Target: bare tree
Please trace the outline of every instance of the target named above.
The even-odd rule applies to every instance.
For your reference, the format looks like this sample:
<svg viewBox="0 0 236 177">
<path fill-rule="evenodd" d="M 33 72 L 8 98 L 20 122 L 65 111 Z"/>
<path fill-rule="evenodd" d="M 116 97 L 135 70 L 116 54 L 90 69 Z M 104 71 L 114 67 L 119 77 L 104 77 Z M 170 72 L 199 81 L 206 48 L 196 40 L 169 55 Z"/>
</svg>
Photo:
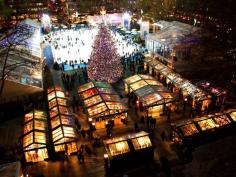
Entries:
<svg viewBox="0 0 236 177">
<path fill-rule="evenodd" d="M 11 72 L 17 68 L 21 66 L 32 64 L 31 57 L 29 49 L 30 42 L 29 40 L 32 36 L 34 32 L 34 27 L 33 29 L 23 23 L 21 23 L 17 25 L 12 29 L 11 30 L 4 33 L 0 40 L 0 75 L 0 98 L 2 97 L 5 81 Z M 21 61 L 18 60 L 21 59 Z"/>
</svg>

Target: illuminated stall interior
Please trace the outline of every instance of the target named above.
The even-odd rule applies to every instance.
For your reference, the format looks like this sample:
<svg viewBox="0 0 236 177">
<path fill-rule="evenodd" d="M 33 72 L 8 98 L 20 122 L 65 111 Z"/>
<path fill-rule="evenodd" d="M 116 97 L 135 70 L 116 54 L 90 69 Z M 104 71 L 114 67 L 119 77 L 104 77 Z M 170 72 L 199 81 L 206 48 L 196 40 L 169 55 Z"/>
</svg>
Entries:
<svg viewBox="0 0 236 177">
<path fill-rule="evenodd" d="M 74 123 L 72 114 L 70 112 L 69 108 L 67 104 L 67 98 L 66 98 L 64 93 L 60 87 L 57 87 L 53 88 L 48 88 L 48 100 L 49 112 L 50 122 L 52 133 L 52 138 L 54 146 L 56 152 L 61 152 L 66 150 L 66 145 L 68 149 L 68 154 L 74 153 L 77 152 L 77 138 L 74 129 Z"/>
<path fill-rule="evenodd" d="M 184 97 L 186 97 L 190 96 L 191 100 L 190 100 L 192 104 L 192 107 L 195 107 L 196 103 L 201 103 L 201 111 L 203 111 L 207 108 L 208 108 L 211 102 L 211 96 L 204 91 L 200 89 L 188 81 L 185 81 L 181 86 L 182 93 Z"/>
<path fill-rule="evenodd" d="M 153 150 L 153 146 L 151 141 L 149 137 L 149 134 L 143 131 L 137 133 L 125 135 L 125 136 L 116 137 L 111 139 L 108 139 L 103 141 L 107 156 L 108 156 L 108 159 L 112 161 L 112 160 L 119 159 L 123 158 L 123 160 L 126 160 L 128 154 L 134 154 L 135 152 L 144 151 L 148 149 L 151 150 Z M 139 156 L 140 158 L 140 154 L 136 154 L 138 156 Z M 146 157 L 141 157 L 144 159 Z"/>
<path fill-rule="evenodd" d="M 236 121 L 236 110 L 232 110 L 234 111 L 230 111 L 223 113 L 217 113 L 213 115 L 208 115 L 198 118 L 186 120 L 176 123 L 171 124 L 171 128 L 173 131 L 173 141 L 178 143 L 185 139 L 189 139 L 190 138 L 196 141 L 202 141 L 209 138 L 210 140 L 210 135 L 219 132 L 220 130 L 224 130 L 220 132 L 226 134 L 228 128 L 229 131 L 227 132 L 231 132 L 231 128 L 235 126 L 234 122 Z M 231 133 L 228 134 L 231 135 Z"/>
<path fill-rule="evenodd" d="M 79 87 L 78 92 L 79 95 L 83 103 L 84 108 L 87 110 L 88 115 L 88 119 L 92 124 L 97 129 L 105 128 L 107 123 L 111 120 L 114 121 L 114 125 L 120 124 L 125 122 L 126 120 L 127 122 L 127 112 L 128 108 L 127 107 L 121 100 L 119 96 L 108 83 L 98 82 L 93 81 L 88 83 L 87 83 Z"/>
<path fill-rule="evenodd" d="M 207 92 L 211 95 L 212 95 L 214 99 L 212 100 L 214 105 L 217 106 L 222 106 L 220 105 L 224 104 L 225 100 L 227 96 L 227 92 L 223 89 L 222 88 L 213 86 L 211 83 L 205 80 L 200 80 L 202 81 L 197 82 L 195 85 Z"/>
<path fill-rule="evenodd" d="M 47 143 L 47 135 L 46 137 L 47 129 L 47 124 L 46 119 L 47 121 L 47 116 L 46 112 L 37 110 L 34 110 L 29 113 L 25 114 L 24 121 L 24 127 L 23 146 L 23 150 L 26 160 L 26 162 L 36 162 L 43 161 L 48 158 Z"/>
<path fill-rule="evenodd" d="M 140 106 L 145 107 L 148 114 L 148 116 L 152 116 L 154 118 L 159 118 L 161 113 L 163 113 L 165 108 L 169 107 L 170 111 L 175 109 L 174 101 L 175 101 L 173 94 L 164 87 L 161 83 L 157 81 L 152 77 L 148 75 L 144 75 L 138 74 L 127 78 L 124 81 L 126 94 L 134 94 L 135 96 L 136 105 L 139 109 Z"/>
<path fill-rule="evenodd" d="M 154 74 L 157 79 L 166 85 L 168 89 L 175 93 L 181 93 L 184 99 L 185 98 L 191 98 L 187 101 L 192 105 L 193 109 L 196 105 L 196 103 L 201 104 L 201 111 L 203 111 L 207 108 L 208 108 L 211 103 L 211 96 L 206 92 L 200 88 L 196 86 L 186 79 L 183 78 L 177 73 L 157 60 L 151 57 L 146 57 L 148 58 L 145 58 L 144 62 L 146 66 L 145 68 L 149 68 L 149 71 L 153 69 L 155 74 Z"/>
</svg>

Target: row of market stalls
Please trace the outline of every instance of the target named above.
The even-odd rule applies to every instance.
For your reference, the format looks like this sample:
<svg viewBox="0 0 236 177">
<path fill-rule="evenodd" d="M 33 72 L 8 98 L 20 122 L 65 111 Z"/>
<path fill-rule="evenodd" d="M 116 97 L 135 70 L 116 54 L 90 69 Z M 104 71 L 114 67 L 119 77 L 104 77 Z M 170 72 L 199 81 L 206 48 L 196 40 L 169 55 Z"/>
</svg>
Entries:
<svg viewBox="0 0 236 177">
<path fill-rule="evenodd" d="M 159 61 L 154 58 L 150 57 L 146 57 L 144 61 L 144 70 L 167 86 L 168 89 L 177 94 L 183 96 L 184 100 L 189 102 L 190 104 L 191 102 L 192 108 L 200 107 L 198 108 L 202 111 L 206 110 L 209 106 L 211 102 L 211 95 L 201 89 L 195 85 L 190 82 L 189 80 L 185 79 L 177 73 L 163 64 Z"/>
<path fill-rule="evenodd" d="M 149 161 L 153 159 L 154 148 L 151 141 L 149 137 L 149 134 L 143 131 L 140 132 L 126 135 L 109 139 L 103 141 L 105 148 L 106 155 L 105 153 L 104 155 L 105 163 L 105 167 L 114 168 L 112 169 L 117 169 L 117 167 L 125 166 L 133 164 L 136 165 L 141 162 L 143 163 L 147 163 Z"/>
<path fill-rule="evenodd" d="M 75 127 L 73 117 L 69 109 L 67 99 L 65 96 L 65 94 L 60 87 L 51 87 L 53 88 L 48 88 L 47 93 L 48 102 L 49 110 L 50 123 L 52 135 L 52 140 L 55 150 L 56 153 L 65 152 L 69 154 L 74 153 L 78 151 L 76 134 L 74 128 Z"/>
<path fill-rule="evenodd" d="M 134 94 L 135 96 L 136 105 L 138 108 L 142 107 L 146 110 L 147 114 L 148 117 L 159 118 L 162 113 L 164 112 L 167 107 L 171 110 L 173 110 L 175 106 L 174 101 L 175 103 L 175 99 L 174 96 L 167 88 L 163 86 L 163 84 L 157 81 L 151 76 L 147 75 L 138 74 L 127 78 L 124 81 L 126 95 L 127 93 L 130 97 L 130 94 Z"/>
<path fill-rule="evenodd" d="M 217 113 L 213 115 L 209 115 L 189 120 L 185 120 L 178 123 L 171 124 L 171 128 L 173 132 L 173 139 L 175 143 L 190 143 L 193 145 L 197 145 L 203 143 L 208 142 L 213 138 L 217 138 L 222 136 L 228 133 L 230 135 L 235 132 L 236 122 L 236 110 L 229 110 L 223 113 Z"/>
<path fill-rule="evenodd" d="M 65 94 L 60 87 L 51 87 L 53 88 L 48 88 L 47 93 L 48 104 L 49 110 L 49 115 L 48 117 L 46 111 L 44 111 L 33 109 L 30 113 L 25 114 L 24 121 L 23 144 L 23 151 L 27 162 L 37 162 L 45 160 L 49 158 L 48 149 L 52 142 L 56 153 L 60 153 L 65 152 L 69 154 L 77 152 L 77 138 L 74 129 L 74 123 L 72 115 L 69 110 L 67 99 L 65 96 Z M 48 135 L 50 132 L 52 135 L 52 140 L 50 140 Z M 48 121 L 49 123 L 50 126 L 48 126 Z"/>
<path fill-rule="evenodd" d="M 127 106 L 124 104 L 120 97 L 114 90 L 110 84 L 101 82 L 93 81 L 90 82 L 80 86 L 78 89 L 78 94 L 82 101 L 83 102 L 83 106 L 87 113 L 89 122 L 97 129 L 105 128 L 108 123 L 111 122 L 115 125 L 126 123 L 128 120 L 127 110 L 128 110 Z"/>
</svg>

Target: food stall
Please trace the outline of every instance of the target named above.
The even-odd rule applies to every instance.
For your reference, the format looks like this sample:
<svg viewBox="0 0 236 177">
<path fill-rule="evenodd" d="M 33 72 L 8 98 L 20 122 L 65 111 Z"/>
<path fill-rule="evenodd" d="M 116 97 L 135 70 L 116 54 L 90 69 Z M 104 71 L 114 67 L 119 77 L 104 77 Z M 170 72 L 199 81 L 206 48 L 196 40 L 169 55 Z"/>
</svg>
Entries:
<svg viewBox="0 0 236 177">
<path fill-rule="evenodd" d="M 143 131 L 140 132 L 131 134 L 129 134 L 124 136 L 116 137 L 109 139 L 103 141 L 106 153 L 104 156 L 105 160 L 109 163 L 109 167 L 112 168 L 112 167 L 116 168 L 122 166 L 132 165 L 136 165 L 138 163 L 146 163 L 149 161 L 153 160 L 153 156 L 154 148 L 151 141 L 149 137 L 149 134 Z"/>
<path fill-rule="evenodd" d="M 25 156 L 26 162 L 36 162 L 43 161 L 48 158 L 47 143 L 47 116 L 46 112 L 37 110 L 34 110 L 29 113 L 25 114 L 24 121 L 24 126 L 23 131 L 24 129 L 23 142 L 23 151 Z"/>
<path fill-rule="evenodd" d="M 96 128 L 94 129 L 99 129 L 106 128 L 106 125 L 110 122 L 115 125 L 126 123 L 128 119 L 127 110 L 128 110 L 127 106 L 123 103 L 119 96 L 113 89 L 110 84 L 101 82 L 92 81 L 83 85 L 82 85 L 78 88 L 78 92 L 79 96 L 83 103 L 83 106 L 87 113 L 88 119 L 91 125 L 92 125 Z"/>
<path fill-rule="evenodd" d="M 70 112 L 67 102 L 67 98 L 66 98 L 64 93 L 60 87 L 56 87 L 54 88 L 48 88 L 48 96 L 47 94 L 48 99 L 49 113 L 51 130 L 52 132 L 52 139 L 56 153 L 59 153 L 67 151 L 68 154 L 74 153 L 78 151 L 76 134 L 74 128 L 74 122 L 72 114 Z"/>
<path fill-rule="evenodd" d="M 160 118 L 160 114 L 162 114 L 165 110 L 168 106 L 168 108 L 175 107 L 175 99 L 172 93 L 165 88 L 161 83 L 157 81 L 152 77 L 148 75 L 137 74 L 127 78 L 124 81 L 125 87 L 125 91 L 130 97 L 130 94 L 134 94 L 134 100 L 136 103 L 137 108 L 141 108 L 142 106 L 146 110 L 147 116 L 151 116 L 154 118 Z M 170 109 L 173 110 L 174 108 Z"/>
</svg>

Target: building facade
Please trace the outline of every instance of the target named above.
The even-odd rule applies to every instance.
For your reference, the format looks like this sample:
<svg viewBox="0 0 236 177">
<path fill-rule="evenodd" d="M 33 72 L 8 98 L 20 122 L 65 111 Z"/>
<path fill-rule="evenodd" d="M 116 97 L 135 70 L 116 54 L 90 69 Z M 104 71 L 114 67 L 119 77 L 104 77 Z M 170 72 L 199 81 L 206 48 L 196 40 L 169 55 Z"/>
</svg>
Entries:
<svg viewBox="0 0 236 177">
<path fill-rule="evenodd" d="M 49 0 L 5 0 L 5 7 L 8 8 L 9 12 L 10 15 L 8 16 L 4 14 L 3 13 L 0 17 L 0 26 L 4 26 L 5 25 L 9 26 L 10 24 L 13 25 L 27 18 L 35 19 L 39 20 L 43 13 L 48 13 L 49 11 L 49 7 L 48 9 L 49 4 Z"/>
</svg>

